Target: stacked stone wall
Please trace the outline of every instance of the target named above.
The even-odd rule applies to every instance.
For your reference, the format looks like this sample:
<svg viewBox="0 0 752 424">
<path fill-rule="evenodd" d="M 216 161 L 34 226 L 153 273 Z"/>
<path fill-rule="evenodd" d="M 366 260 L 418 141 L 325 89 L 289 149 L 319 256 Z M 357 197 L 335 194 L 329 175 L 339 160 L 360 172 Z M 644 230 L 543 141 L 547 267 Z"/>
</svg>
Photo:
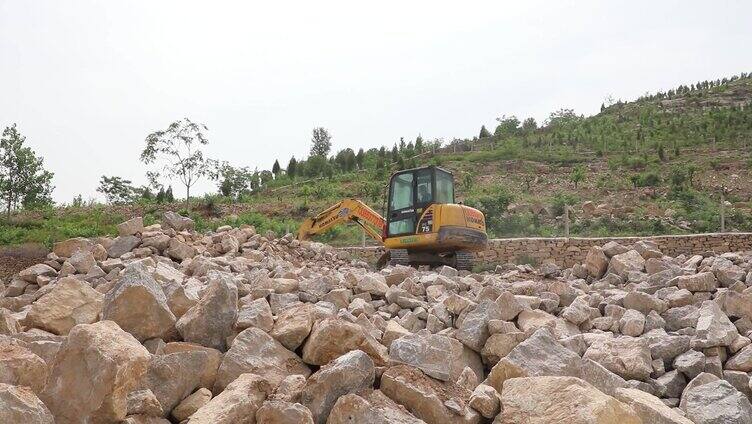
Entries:
<svg viewBox="0 0 752 424">
<path fill-rule="evenodd" d="M 734 251 L 745 251 L 752 250 L 752 233 L 709 233 L 705 234 L 676 235 L 641 237 L 567 238 L 521 238 L 493 239 L 489 241 L 488 249 L 477 254 L 479 266 L 491 266 L 510 262 L 515 263 L 533 263 L 554 262 L 563 267 L 570 267 L 583 261 L 590 247 L 601 246 L 610 241 L 614 241 L 628 246 L 639 240 L 648 240 L 656 243 L 662 252 L 667 255 L 722 253 Z M 374 264 L 384 251 L 381 247 L 349 247 L 341 249 L 355 257 Z"/>
</svg>

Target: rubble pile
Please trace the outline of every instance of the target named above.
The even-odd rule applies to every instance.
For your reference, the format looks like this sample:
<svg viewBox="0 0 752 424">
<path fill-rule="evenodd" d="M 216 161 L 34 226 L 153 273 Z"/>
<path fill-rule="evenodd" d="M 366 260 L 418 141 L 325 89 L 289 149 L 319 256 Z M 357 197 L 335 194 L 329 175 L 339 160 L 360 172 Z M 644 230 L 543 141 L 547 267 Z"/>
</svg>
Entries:
<svg viewBox="0 0 752 424">
<path fill-rule="evenodd" d="M 26 268 L 0 288 L 0 423 L 332 423 L 403 424 L 424 423 L 752 423 L 752 287 L 752 256 L 745 253 L 667 257 L 646 240 L 626 247 L 613 242 L 590 250 L 584 263 L 563 270 L 553 264 L 498 266 L 494 272 L 468 273 L 445 267 L 430 271 L 398 266 L 375 270 L 324 245 L 259 234 L 251 227 L 223 227 L 209 234 L 196 233 L 190 220 L 168 211 L 161 224 L 145 226 L 139 217 L 120 224 L 117 238 L 73 239 L 56 244 L 45 262 Z"/>
</svg>

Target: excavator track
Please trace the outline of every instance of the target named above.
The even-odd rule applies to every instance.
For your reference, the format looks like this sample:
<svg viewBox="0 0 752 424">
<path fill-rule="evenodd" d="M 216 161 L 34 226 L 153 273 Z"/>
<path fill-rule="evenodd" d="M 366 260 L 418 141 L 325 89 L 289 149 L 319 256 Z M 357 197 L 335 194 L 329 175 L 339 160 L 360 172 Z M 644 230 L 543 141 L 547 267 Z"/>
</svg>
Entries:
<svg viewBox="0 0 752 424">
<path fill-rule="evenodd" d="M 399 265 L 410 266 L 410 259 L 408 251 L 405 249 L 390 249 L 389 252 L 390 257 L 389 260 L 389 264 L 393 266 Z"/>
<path fill-rule="evenodd" d="M 474 256 L 472 252 L 466 251 L 457 251 L 455 254 L 455 268 L 459 270 L 463 270 L 472 271 L 473 266 L 474 262 Z"/>
</svg>

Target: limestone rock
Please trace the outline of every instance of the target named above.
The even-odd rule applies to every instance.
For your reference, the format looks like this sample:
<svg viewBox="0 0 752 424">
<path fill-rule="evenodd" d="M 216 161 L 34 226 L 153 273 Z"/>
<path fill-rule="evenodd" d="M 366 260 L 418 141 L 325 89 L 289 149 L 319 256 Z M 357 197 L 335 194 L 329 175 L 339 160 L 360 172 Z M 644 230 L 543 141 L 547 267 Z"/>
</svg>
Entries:
<svg viewBox="0 0 752 424">
<path fill-rule="evenodd" d="M 219 394 L 195 412 L 188 420 L 188 424 L 252 424 L 256 422 L 255 414 L 263 403 L 271 389 L 267 381 L 254 374 L 247 373 L 241 375 L 231 383 Z"/>
<path fill-rule="evenodd" d="M 163 228 L 170 228 L 178 231 L 192 230 L 195 226 L 194 222 L 190 218 L 184 217 L 174 212 L 168 211 L 163 214 L 163 220 L 162 224 Z"/>
<path fill-rule="evenodd" d="M 290 423 L 301 424 L 313 424 L 314 422 L 311 411 L 304 406 L 298 403 L 294 403 L 283 401 L 267 401 L 256 411 L 256 422 L 267 424 L 286 424 Z"/>
<path fill-rule="evenodd" d="M 372 358 L 377 366 L 385 366 L 388 361 L 388 350 L 360 327 L 362 326 L 332 317 L 320 321 L 315 324 L 303 348 L 302 357 L 304 362 L 314 365 L 324 365 L 337 358 L 343 354 L 353 350 L 362 350 Z"/>
<path fill-rule="evenodd" d="M 641 419 L 643 423 L 658 424 L 693 424 L 691 421 L 666 405 L 658 398 L 650 394 L 640 390 L 628 388 L 624 388 L 616 390 L 616 398 L 626 405 L 630 406 Z"/>
<path fill-rule="evenodd" d="M 53 253 L 57 256 L 63 258 L 69 258 L 77 251 L 81 250 L 86 251 L 91 251 L 95 245 L 87 239 L 83 238 L 74 238 L 59 242 L 55 243 L 53 247 Z"/>
<path fill-rule="evenodd" d="M 394 363 L 404 364 L 419 368 L 427 375 L 440 380 L 455 382 L 466 366 L 470 367 L 478 378 L 483 378 L 483 367 L 476 355 L 465 351 L 465 347 L 455 339 L 441 335 L 419 333 L 406 335 L 392 342 L 389 351 L 389 358 Z"/>
<path fill-rule="evenodd" d="M 55 419 L 49 410 L 29 388 L 0 383 L 0 422 L 5 423 L 50 424 L 55 424 Z"/>
<path fill-rule="evenodd" d="M 652 371 L 652 360 L 651 351 L 647 340 L 642 338 L 624 337 L 617 338 L 605 338 L 595 341 L 588 349 L 584 355 L 583 358 L 592 360 L 599 363 L 612 372 L 626 379 L 645 380 L 649 377 Z"/>
<path fill-rule="evenodd" d="M 641 272 L 644 270 L 645 260 L 636 250 L 631 250 L 624 253 L 618 254 L 612 257 L 609 263 L 608 271 L 618 275 L 624 278 L 631 272 Z"/>
<path fill-rule="evenodd" d="M 24 281 L 31 283 L 36 283 L 38 277 L 41 276 L 48 276 L 48 277 L 57 275 L 57 271 L 53 268 L 48 265 L 44 264 L 37 264 L 29 267 L 19 272 L 19 278 Z"/>
<path fill-rule="evenodd" d="M 315 307 L 311 304 L 303 304 L 296 307 L 292 307 L 280 313 L 272 329 L 269 334 L 273 337 L 289 350 L 296 350 L 310 334 L 315 318 Z"/>
<path fill-rule="evenodd" d="M 126 396 L 136 385 L 145 372 L 149 361 L 149 353 L 135 338 L 122 330 L 113 321 L 102 321 L 94 324 L 81 324 L 72 329 L 56 357 L 45 389 L 40 398 L 49 408 L 59 422 L 112 422 L 125 419 L 126 411 Z"/>
<path fill-rule="evenodd" d="M 208 403 L 212 397 L 211 391 L 205 388 L 201 388 L 184 399 L 173 409 L 171 414 L 173 418 L 179 422 L 187 419 L 199 409 Z"/>
<path fill-rule="evenodd" d="M 739 336 L 738 331 L 734 325 L 715 301 L 704 301 L 699 311 L 699 317 L 697 322 L 695 335 L 691 340 L 692 347 L 701 348 L 706 348 L 720 346 L 729 346 Z"/>
<path fill-rule="evenodd" d="M 593 246 L 588 252 L 585 261 L 585 267 L 589 275 L 590 275 L 596 279 L 600 279 L 608 269 L 609 261 L 601 248 L 597 246 Z"/>
<path fill-rule="evenodd" d="M 161 355 L 156 355 L 152 357 L 142 383 L 143 387 L 152 390 L 163 410 L 161 414 L 165 417 L 169 416 L 170 412 L 185 398 L 200 386 L 202 377 L 201 370 L 208 357 L 207 352 L 197 351 L 184 351 Z"/>
<path fill-rule="evenodd" d="M 143 219 L 142 217 L 135 217 L 117 225 L 118 234 L 121 236 L 130 236 L 139 233 L 143 232 L 144 228 Z"/>
<path fill-rule="evenodd" d="M 0 339 L 0 383 L 9 384 L 19 386 L 26 386 L 36 393 L 40 393 L 44 389 L 49 373 L 48 367 L 44 360 L 22 345 Z"/>
<path fill-rule="evenodd" d="M 330 413 L 327 424 L 424 424 L 425 421 L 416 418 L 403 407 L 386 396 L 379 390 L 371 391 L 366 394 L 350 394 L 340 397 L 335 404 Z"/>
<path fill-rule="evenodd" d="M 697 424 L 752 424 L 752 405 L 746 397 L 727 382 L 723 380 L 717 380 L 685 390 L 682 400 L 683 404 L 682 408 L 686 413 L 687 418 Z"/>
<path fill-rule="evenodd" d="M 507 381 L 501 394 L 503 407 L 499 422 L 503 424 L 521 423 L 540 424 L 557 422 L 575 424 L 604 423 L 621 424 L 641 424 L 642 420 L 632 408 L 609 396 L 602 393 L 589 384 L 579 379 L 571 377 L 530 377 L 511 379 Z"/>
<path fill-rule="evenodd" d="M 333 406 L 339 397 L 372 387 L 375 379 L 375 372 L 373 360 L 365 353 L 359 350 L 354 350 L 341 356 L 323 367 L 309 378 L 302 392 L 301 403 L 311 411 L 315 423 L 320 424 L 325 423 Z"/>
<path fill-rule="evenodd" d="M 458 320 L 459 322 L 455 337 L 468 347 L 477 352 L 482 350 L 490 334 L 488 330 L 488 321 L 494 319 L 501 319 L 501 311 L 498 305 L 494 301 L 486 300 L 476 305 L 465 309 Z"/>
<path fill-rule="evenodd" d="M 139 267 L 129 267 L 115 285 L 105 296 L 103 304 L 102 319 L 114 321 L 124 330 L 132 334 L 137 340 L 142 341 L 153 338 L 161 338 L 174 328 L 176 320 L 167 303 L 167 299 L 162 289 L 152 277 Z"/>
<path fill-rule="evenodd" d="M 235 324 L 235 328 L 240 331 L 250 327 L 255 327 L 267 332 L 271 331 L 274 325 L 274 322 L 270 306 L 265 298 L 260 298 L 247 303 L 240 307 L 238 314 L 237 320 Z"/>
<path fill-rule="evenodd" d="M 219 368 L 215 385 L 215 392 L 219 392 L 240 375 L 246 373 L 253 373 L 269 382 L 272 387 L 276 387 L 288 375 L 298 374 L 306 376 L 310 375 L 310 370 L 295 353 L 288 350 L 264 331 L 256 328 L 248 328 L 242 332 L 235 338 L 231 347 L 225 355 Z"/>
<path fill-rule="evenodd" d="M 210 278 L 210 285 L 198 303 L 189 309 L 176 323 L 176 328 L 185 341 L 196 343 L 222 351 L 226 351 L 226 337 L 230 335 L 237 316 L 237 304 L 238 294 L 237 287 L 227 275 L 213 274 Z"/>
<path fill-rule="evenodd" d="M 114 239 L 113 243 L 107 250 L 108 256 L 112 258 L 119 258 L 125 254 L 131 251 L 140 245 L 141 239 L 135 236 L 130 235 L 128 236 L 120 236 Z"/>
<path fill-rule="evenodd" d="M 707 292 L 714 291 L 717 287 L 717 281 L 715 275 L 711 272 L 703 272 L 696 274 L 688 275 L 676 277 L 673 281 L 680 289 L 685 289 L 694 292 Z"/>
<path fill-rule="evenodd" d="M 474 390 L 469 400 L 469 405 L 483 416 L 489 419 L 494 418 L 500 411 L 501 401 L 499 393 L 492 387 L 484 384 L 479 384 Z"/>
<path fill-rule="evenodd" d="M 103 295 L 95 290 L 85 283 L 73 277 L 66 277 L 59 280 L 51 290 L 33 303 L 26 318 L 27 325 L 38 328 L 60 335 L 66 335 L 76 324 L 90 324 L 96 322 L 102 309 L 103 301 Z"/>
</svg>

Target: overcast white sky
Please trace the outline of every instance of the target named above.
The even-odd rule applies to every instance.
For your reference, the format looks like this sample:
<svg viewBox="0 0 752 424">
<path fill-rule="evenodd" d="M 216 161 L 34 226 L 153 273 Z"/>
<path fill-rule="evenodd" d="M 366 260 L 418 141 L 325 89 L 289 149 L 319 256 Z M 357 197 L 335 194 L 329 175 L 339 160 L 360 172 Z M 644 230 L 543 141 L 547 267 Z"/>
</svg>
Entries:
<svg viewBox="0 0 752 424">
<path fill-rule="evenodd" d="M 492 128 L 496 117 L 507 113 L 544 120 L 550 111 L 568 106 L 583 114 L 594 114 L 607 94 L 626 99 L 685 83 L 752 71 L 752 1 L 436 1 L 267 1 L 259 2 L 0 0 L 0 125 L 17 124 L 31 146 L 55 174 L 55 201 L 68 203 L 77 194 L 93 198 L 101 175 L 118 175 L 143 184 L 145 168 L 138 161 L 147 134 L 185 116 L 209 127 L 207 155 L 242 166 L 269 168 L 277 157 L 284 166 L 291 155 L 301 158 L 308 153 L 311 128 L 325 125 L 333 134 L 334 149 L 391 145 L 402 137 L 445 138 L 474 136 L 483 123 Z M 194 192 L 213 191 L 215 186 L 204 181 Z"/>
</svg>

